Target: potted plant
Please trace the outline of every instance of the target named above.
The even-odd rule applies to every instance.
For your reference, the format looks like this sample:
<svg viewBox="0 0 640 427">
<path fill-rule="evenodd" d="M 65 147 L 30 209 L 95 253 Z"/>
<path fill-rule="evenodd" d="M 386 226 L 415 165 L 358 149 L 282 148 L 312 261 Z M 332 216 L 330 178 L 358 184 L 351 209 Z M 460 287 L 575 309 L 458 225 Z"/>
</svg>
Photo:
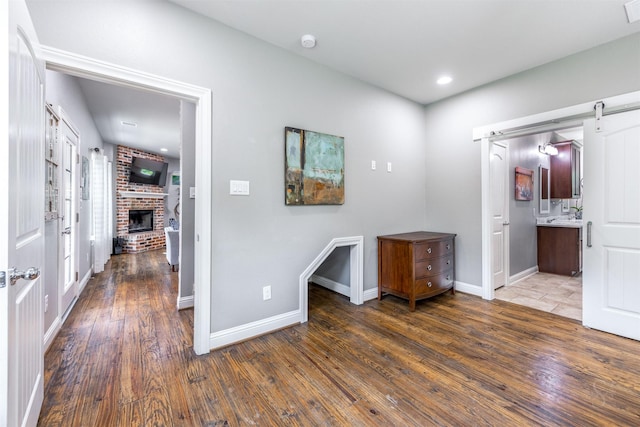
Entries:
<svg viewBox="0 0 640 427">
<path fill-rule="evenodd" d="M 583 207 L 581 206 L 575 206 L 570 208 L 575 210 L 575 218 L 578 219 L 582 219 Z"/>
</svg>

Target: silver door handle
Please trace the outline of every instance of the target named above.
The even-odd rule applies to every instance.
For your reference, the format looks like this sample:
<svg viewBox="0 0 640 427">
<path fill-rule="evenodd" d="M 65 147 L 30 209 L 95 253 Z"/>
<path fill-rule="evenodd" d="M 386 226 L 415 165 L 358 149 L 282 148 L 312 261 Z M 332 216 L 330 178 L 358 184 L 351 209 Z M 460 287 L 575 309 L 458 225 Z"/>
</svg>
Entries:
<svg viewBox="0 0 640 427">
<path fill-rule="evenodd" d="M 13 268 L 8 270 L 9 274 L 10 282 L 11 285 L 15 285 L 15 284 L 19 279 L 32 280 L 37 279 L 40 275 L 40 269 L 35 267 L 30 267 L 24 271 Z"/>
<path fill-rule="evenodd" d="M 505 226 L 510 224 L 508 223 L 510 222 L 507 221 L 503 222 L 504 227 Z"/>
<path fill-rule="evenodd" d="M 592 221 L 588 221 L 587 224 L 587 247 L 592 247 L 591 238 L 592 225 Z"/>
<path fill-rule="evenodd" d="M 63 230 L 61 234 L 65 235 L 64 234 L 70 235 L 71 234 L 71 230 L 65 230 L 64 232 Z"/>
</svg>

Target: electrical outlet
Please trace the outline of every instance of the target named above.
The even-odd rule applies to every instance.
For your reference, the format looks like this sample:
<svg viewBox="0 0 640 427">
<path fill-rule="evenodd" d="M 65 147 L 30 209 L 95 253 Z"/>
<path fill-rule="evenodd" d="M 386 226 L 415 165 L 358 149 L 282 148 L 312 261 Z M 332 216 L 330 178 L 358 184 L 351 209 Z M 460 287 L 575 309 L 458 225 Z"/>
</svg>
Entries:
<svg viewBox="0 0 640 427">
<path fill-rule="evenodd" d="M 270 300 L 271 298 L 271 286 L 264 286 L 263 289 L 263 300 Z"/>
<path fill-rule="evenodd" d="M 49 299 L 48 295 L 45 295 L 44 300 L 44 311 L 47 312 L 48 310 L 48 297 Z"/>
<path fill-rule="evenodd" d="M 390 173 L 392 172 L 392 164 L 391 162 L 387 162 L 387 172 Z"/>
<path fill-rule="evenodd" d="M 376 170 L 376 162 L 377 161 L 373 160 L 371 162 L 371 170 Z"/>
</svg>

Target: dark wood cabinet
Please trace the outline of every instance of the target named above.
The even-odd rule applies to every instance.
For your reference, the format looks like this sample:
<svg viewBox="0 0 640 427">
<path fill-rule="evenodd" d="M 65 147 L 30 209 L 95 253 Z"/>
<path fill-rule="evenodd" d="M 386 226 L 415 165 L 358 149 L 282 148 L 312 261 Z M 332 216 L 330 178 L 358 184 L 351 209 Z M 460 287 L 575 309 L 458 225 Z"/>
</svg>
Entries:
<svg viewBox="0 0 640 427">
<path fill-rule="evenodd" d="M 578 274 L 581 270 L 581 228 L 553 227 L 537 226 L 537 250 L 538 268 L 540 272 L 571 276 Z"/>
<path fill-rule="evenodd" d="M 553 144 L 558 150 L 558 155 L 550 156 L 550 191 L 552 199 L 564 199 L 579 198 L 581 195 L 581 188 L 580 184 L 581 180 L 581 147 L 574 141 L 566 141 Z"/>
<path fill-rule="evenodd" d="M 383 294 L 388 293 L 409 300 L 409 310 L 414 312 L 417 300 L 431 297 L 443 293 L 450 289 L 454 292 L 454 256 L 455 252 L 454 243 L 455 234 L 419 231 L 415 232 L 383 236 L 378 236 L 378 299 L 382 298 Z"/>
</svg>

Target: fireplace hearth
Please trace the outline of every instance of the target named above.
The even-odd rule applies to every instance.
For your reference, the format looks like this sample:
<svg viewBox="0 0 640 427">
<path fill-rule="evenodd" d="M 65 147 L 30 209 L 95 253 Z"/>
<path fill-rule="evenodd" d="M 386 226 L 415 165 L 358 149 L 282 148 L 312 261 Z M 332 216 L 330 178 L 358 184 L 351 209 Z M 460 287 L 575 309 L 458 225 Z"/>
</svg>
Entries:
<svg viewBox="0 0 640 427">
<path fill-rule="evenodd" d="M 129 220 L 128 233 L 136 233 L 148 231 L 153 231 L 154 227 L 153 224 L 154 210 L 129 210 Z"/>
</svg>

